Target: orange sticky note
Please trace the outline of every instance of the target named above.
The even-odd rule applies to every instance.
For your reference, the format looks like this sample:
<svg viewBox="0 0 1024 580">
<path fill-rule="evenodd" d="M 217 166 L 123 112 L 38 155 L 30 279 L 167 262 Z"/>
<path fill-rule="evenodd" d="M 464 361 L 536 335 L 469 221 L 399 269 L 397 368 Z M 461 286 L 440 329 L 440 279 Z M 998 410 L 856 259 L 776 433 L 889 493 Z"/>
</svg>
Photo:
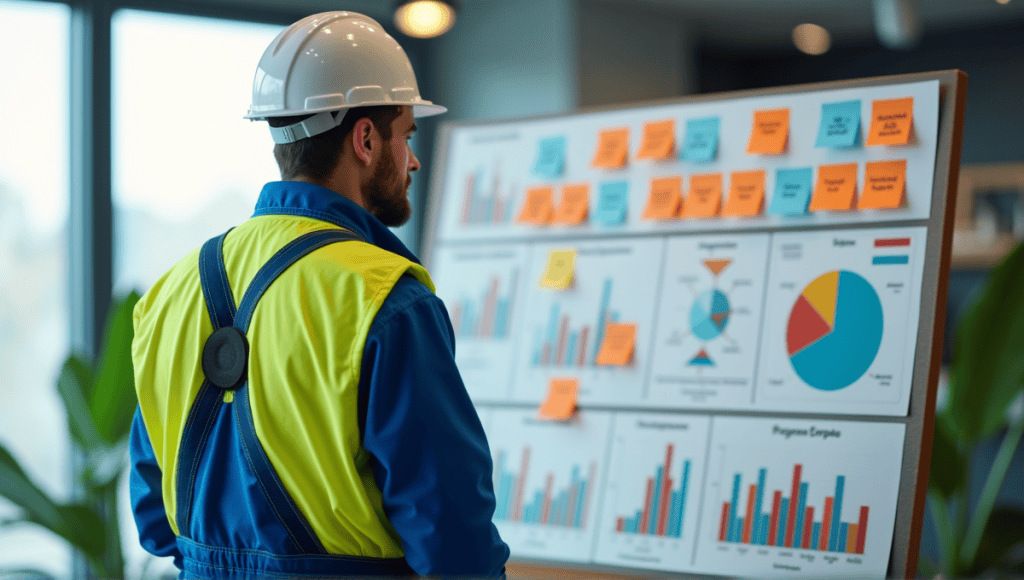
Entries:
<svg viewBox="0 0 1024 580">
<path fill-rule="evenodd" d="M 682 177 L 679 176 L 652 178 L 650 194 L 641 219 L 669 219 L 678 217 L 682 203 Z"/>
<path fill-rule="evenodd" d="M 635 345 L 637 329 L 636 323 L 622 323 L 608 322 L 605 327 L 604 337 L 598 353 L 595 359 L 595 364 L 621 366 L 627 365 L 631 360 Z"/>
<path fill-rule="evenodd" d="M 757 154 L 776 155 L 784 152 L 787 145 L 790 117 L 788 108 L 755 111 L 753 126 L 747 149 L 747 154 Z"/>
<path fill-rule="evenodd" d="M 904 145 L 909 144 L 912 132 L 913 110 L 913 96 L 904 98 L 874 101 L 872 105 L 872 118 L 866 142 L 866 146 L 885 145 Z"/>
<path fill-rule="evenodd" d="M 723 216 L 756 216 L 762 212 L 765 189 L 765 170 L 754 170 L 731 173 L 729 194 L 722 212 Z"/>
<path fill-rule="evenodd" d="M 637 159 L 667 159 L 673 156 L 675 148 L 675 123 L 674 119 L 645 123 L 640 150 L 637 154 Z"/>
<path fill-rule="evenodd" d="M 858 204 L 857 209 L 887 209 L 900 207 L 904 203 L 906 174 L 906 160 L 897 160 L 895 161 L 871 162 L 866 163 L 864 189 Z"/>
<path fill-rule="evenodd" d="M 554 213 L 553 202 L 553 187 L 536 187 L 527 190 L 525 202 L 517 219 L 518 222 L 523 223 L 544 224 L 550 222 Z"/>
<path fill-rule="evenodd" d="M 547 396 L 538 411 L 538 416 L 543 419 L 560 420 L 568 420 L 572 415 L 577 405 L 579 382 L 579 378 L 551 378 Z"/>
<path fill-rule="evenodd" d="M 578 224 L 583 222 L 587 218 L 589 207 L 589 184 L 577 184 L 563 186 L 561 203 L 555 212 L 552 223 L 569 224 Z"/>
<path fill-rule="evenodd" d="M 718 215 L 721 205 L 723 182 L 722 173 L 691 175 L 689 193 L 684 203 L 683 212 L 683 217 L 710 217 Z"/>
<path fill-rule="evenodd" d="M 614 169 L 623 167 L 626 163 L 628 157 L 629 141 L 629 128 L 615 128 L 600 131 L 598 147 L 591 165 L 598 168 Z"/>
<path fill-rule="evenodd" d="M 809 211 L 830 210 L 848 210 L 853 209 L 855 201 L 857 181 L 857 162 L 848 164 L 824 165 L 819 167 L 817 183 L 809 207 Z"/>
</svg>

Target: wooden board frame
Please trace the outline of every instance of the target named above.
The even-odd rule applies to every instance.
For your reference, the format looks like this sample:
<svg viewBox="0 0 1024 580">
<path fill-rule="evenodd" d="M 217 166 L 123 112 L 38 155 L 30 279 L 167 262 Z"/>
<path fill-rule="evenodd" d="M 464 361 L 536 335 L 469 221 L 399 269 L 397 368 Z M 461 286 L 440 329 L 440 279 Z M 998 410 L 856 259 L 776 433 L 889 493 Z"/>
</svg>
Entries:
<svg viewBox="0 0 1024 580">
<path fill-rule="evenodd" d="M 908 415 L 904 417 L 857 417 L 858 421 L 900 423 L 905 425 L 906 433 L 893 539 L 887 576 L 909 578 L 916 576 L 928 481 L 937 388 L 941 366 L 945 309 L 958 185 L 968 75 L 958 70 L 941 71 L 692 96 L 603 107 L 588 108 L 566 113 L 491 122 L 447 122 L 442 124 L 436 140 L 427 218 L 421 253 L 425 264 L 430 266 L 432 252 L 437 243 L 441 214 L 445 167 L 452 131 L 460 127 L 479 125 L 496 125 L 573 116 L 597 112 L 636 109 L 669 104 L 692 104 L 751 97 L 773 96 L 849 88 L 859 88 L 937 80 L 940 88 L 938 133 L 931 210 L 928 219 L 884 223 L 880 226 L 926 226 L 927 230 L 921 308 Z M 610 566 L 531 560 L 514 560 L 508 566 L 508 575 L 535 578 L 595 578 L 636 576 L 637 570 Z M 644 570 L 642 576 L 656 578 L 690 578 L 698 575 Z M 803 418 L 840 419 L 848 416 L 799 414 Z"/>
</svg>

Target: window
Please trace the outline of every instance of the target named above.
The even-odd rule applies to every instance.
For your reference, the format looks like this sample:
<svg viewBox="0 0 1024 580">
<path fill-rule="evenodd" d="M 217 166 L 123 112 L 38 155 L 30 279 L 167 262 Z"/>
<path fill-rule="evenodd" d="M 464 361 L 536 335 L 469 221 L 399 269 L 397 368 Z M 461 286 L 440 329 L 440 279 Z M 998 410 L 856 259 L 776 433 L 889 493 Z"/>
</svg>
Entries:
<svg viewBox="0 0 1024 580">
<path fill-rule="evenodd" d="M 64 501 L 70 493 L 70 441 L 63 407 L 56 390 L 56 379 L 70 344 L 69 330 L 67 236 L 69 176 L 68 163 L 68 33 L 71 14 L 66 5 L 0 0 L 0 135 L 0 402 L 0 440 L 15 456 L 44 491 Z M 67 577 L 71 570 L 71 554 L 64 541 L 29 523 L 0 528 L 0 569 L 36 569 L 58 577 Z M 17 515 L 17 509 L 0 499 L 0 520 Z"/>
</svg>

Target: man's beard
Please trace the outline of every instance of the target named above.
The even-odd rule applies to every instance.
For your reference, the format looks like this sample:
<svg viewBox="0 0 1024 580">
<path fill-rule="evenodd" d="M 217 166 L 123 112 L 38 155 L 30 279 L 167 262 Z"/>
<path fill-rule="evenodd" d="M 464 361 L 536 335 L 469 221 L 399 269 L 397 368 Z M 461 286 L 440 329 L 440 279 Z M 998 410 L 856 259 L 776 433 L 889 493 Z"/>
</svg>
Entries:
<svg viewBox="0 0 1024 580">
<path fill-rule="evenodd" d="M 411 216 L 411 206 L 407 197 L 407 190 L 412 181 L 409 177 L 404 184 L 397 181 L 398 169 L 395 164 L 394 156 L 386 146 L 382 149 L 382 155 L 370 180 L 364 190 L 363 195 L 367 210 L 386 226 L 392 227 L 404 225 Z"/>
</svg>

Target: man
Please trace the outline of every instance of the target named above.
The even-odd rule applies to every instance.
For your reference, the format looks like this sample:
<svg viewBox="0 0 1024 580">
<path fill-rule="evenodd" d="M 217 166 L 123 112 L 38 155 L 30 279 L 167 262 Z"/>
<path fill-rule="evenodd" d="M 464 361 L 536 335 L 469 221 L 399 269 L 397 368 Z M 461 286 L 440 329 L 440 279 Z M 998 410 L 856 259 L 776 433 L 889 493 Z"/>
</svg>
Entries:
<svg viewBox="0 0 1024 580">
<path fill-rule="evenodd" d="M 265 185 L 252 218 L 183 259 L 154 284 L 136 307 L 133 355 L 138 403 L 131 443 L 131 498 L 142 546 L 156 555 L 173 557 L 184 578 L 247 578 L 269 576 L 502 575 L 509 552 L 491 521 L 494 509 L 490 455 L 484 433 L 454 363 L 454 332 L 426 271 L 388 228 L 410 219 L 409 174 L 420 167 L 407 142 L 415 130 L 414 116 L 445 111 L 420 97 L 409 61 L 397 43 L 372 19 L 348 11 L 313 15 L 290 26 L 270 44 L 257 69 L 249 118 L 269 121 L 283 180 Z"/>
</svg>

